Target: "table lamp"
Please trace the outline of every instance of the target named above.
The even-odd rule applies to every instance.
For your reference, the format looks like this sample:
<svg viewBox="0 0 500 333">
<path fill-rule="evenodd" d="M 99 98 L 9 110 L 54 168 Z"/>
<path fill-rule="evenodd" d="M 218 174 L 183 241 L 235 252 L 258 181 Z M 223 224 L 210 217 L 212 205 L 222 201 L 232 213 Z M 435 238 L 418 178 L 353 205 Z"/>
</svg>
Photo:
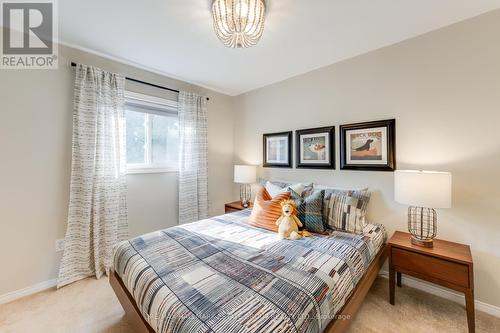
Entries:
<svg viewBox="0 0 500 333">
<path fill-rule="evenodd" d="M 240 184 L 240 198 L 242 206 L 246 208 L 249 207 L 249 203 L 251 198 L 251 188 L 250 184 L 255 183 L 256 181 L 256 166 L 250 165 L 234 165 L 234 182 Z"/>
<path fill-rule="evenodd" d="M 437 232 L 437 214 L 434 208 L 451 208 L 451 199 L 452 177 L 451 173 L 445 172 L 403 170 L 395 171 L 395 200 L 400 203 L 409 205 L 408 212 L 408 228 L 411 235 L 411 242 L 415 245 L 427 247 L 433 247 L 433 240 L 436 236 Z"/>
</svg>

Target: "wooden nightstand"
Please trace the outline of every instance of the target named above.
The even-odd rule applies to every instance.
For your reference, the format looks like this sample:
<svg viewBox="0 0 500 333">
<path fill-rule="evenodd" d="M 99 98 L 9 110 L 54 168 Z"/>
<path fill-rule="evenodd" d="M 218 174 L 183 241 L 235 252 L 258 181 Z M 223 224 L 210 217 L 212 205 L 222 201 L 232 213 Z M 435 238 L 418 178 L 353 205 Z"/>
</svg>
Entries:
<svg viewBox="0 0 500 333">
<path fill-rule="evenodd" d="M 236 202 L 226 203 L 225 206 L 225 214 L 230 213 L 242 210 L 246 208 L 242 206 L 241 203 L 241 201 L 234 201 Z M 253 207 L 253 203 L 250 202 L 250 204 L 247 208 L 251 208 Z"/>
<path fill-rule="evenodd" d="M 474 295 L 473 264 L 470 248 L 470 246 L 441 240 L 434 240 L 434 248 L 429 248 L 421 247 L 411 244 L 410 234 L 402 232 L 396 231 L 388 242 L 389 270 L 390 304 L 395 305 L 395 276 L 397 273 L 397 285 L 401 287 L 401 273 L 406 274 L 424 280 L 464 293 L 465 295 L 468 327 L 470 333 L 475 332 Z"/>
</svg>

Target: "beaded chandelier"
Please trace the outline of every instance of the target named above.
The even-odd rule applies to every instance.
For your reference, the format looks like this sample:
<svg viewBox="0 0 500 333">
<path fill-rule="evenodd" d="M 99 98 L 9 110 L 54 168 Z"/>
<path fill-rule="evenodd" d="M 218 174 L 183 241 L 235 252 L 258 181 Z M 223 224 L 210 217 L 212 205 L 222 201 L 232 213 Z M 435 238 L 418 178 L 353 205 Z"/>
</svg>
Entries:
<svg viewBox="0 0 500 333">
<path fill-rule="evenodd" d="M 214 25 L 215 31 L 218 37 L 226 46 L 234 48 L 246 48 L 257 44 L 263 34 L 264 26 L 265 5 L 264 0 L 214 0 L 212 7 Z"/>
</svg>

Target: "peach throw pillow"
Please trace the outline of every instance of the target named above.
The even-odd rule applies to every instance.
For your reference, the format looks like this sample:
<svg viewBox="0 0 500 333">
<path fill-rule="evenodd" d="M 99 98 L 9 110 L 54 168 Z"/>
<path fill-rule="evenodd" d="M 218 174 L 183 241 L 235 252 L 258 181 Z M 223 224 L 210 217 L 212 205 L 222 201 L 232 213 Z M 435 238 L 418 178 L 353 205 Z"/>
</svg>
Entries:
<svg viewBox="0 0 500 333">
<path fill-rule="evenodd" d="M 273 198 L 263 186 L 256 195 L 251 215 L 247 222 L 249 224 L 258 227 L 266 229 L 272 231 L 277 232 L 278 228 L 275 223 L 282 214 L 280 202 L 283 200 L 289 199 L 290 195 L 290 192 L 286 192 L 279 194 Z"/>
</svg>

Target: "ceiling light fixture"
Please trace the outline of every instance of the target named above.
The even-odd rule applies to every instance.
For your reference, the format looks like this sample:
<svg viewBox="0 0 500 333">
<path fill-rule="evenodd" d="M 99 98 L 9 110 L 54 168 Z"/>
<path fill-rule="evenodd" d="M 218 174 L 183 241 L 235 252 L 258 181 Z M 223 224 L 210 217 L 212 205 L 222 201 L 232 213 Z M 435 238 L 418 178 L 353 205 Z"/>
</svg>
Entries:
<svg viewBox="0 0 500 333">
<path fill-rule="evenodd" d="M 245 48 L 253 46 L 257 44 L 263 34 L 264 26 L 265 5 L 264 0 L 214 0 L 212 6 L 214 25 L 215 31 L 218 37 L 226 46 L 234 48 Z"/>
</svg>

